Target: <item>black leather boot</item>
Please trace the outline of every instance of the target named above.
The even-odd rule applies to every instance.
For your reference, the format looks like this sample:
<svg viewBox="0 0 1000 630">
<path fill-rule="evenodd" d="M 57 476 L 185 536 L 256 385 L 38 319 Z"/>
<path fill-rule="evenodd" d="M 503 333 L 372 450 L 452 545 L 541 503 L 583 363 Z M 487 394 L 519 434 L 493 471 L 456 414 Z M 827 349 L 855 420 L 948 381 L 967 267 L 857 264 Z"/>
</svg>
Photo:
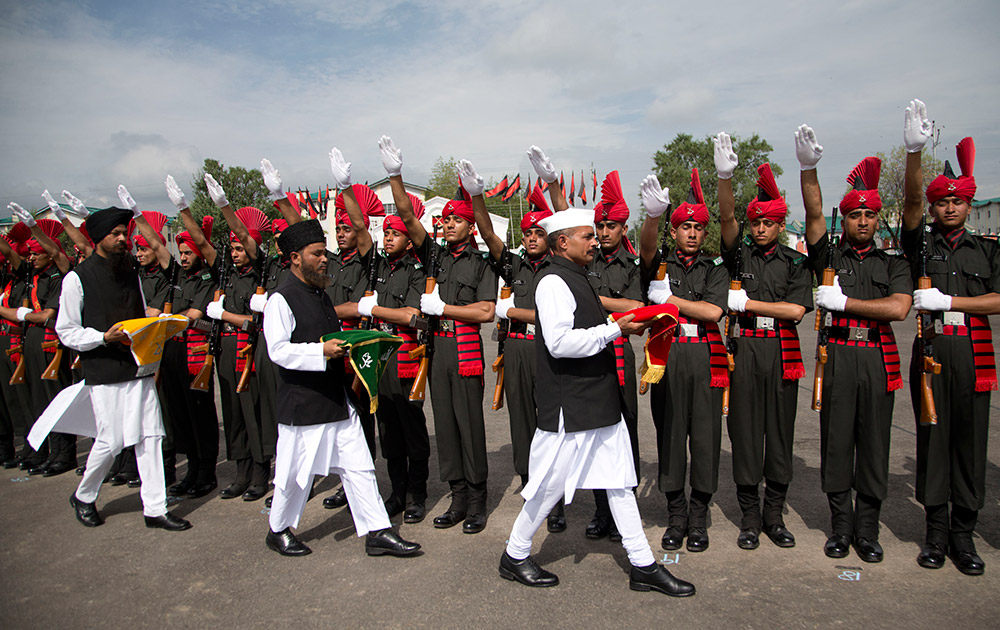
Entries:
<svg viewBox="0 0 1000 630">
<path fill-rule="evenodd" d="M 878 541 L 879 524 L 878 524 L 881 505 L 881 500 L 858 492 L 856 498 L 854 548 L 860 559 L 866 562 L 873 563 L 881 562 L 884 557 L 884 552 Z"/>
<path fill-rule="evenodd" d="M 434 528 L 449 528 L 463 521 L 466 517 L 469 499 L 469 488 L 465 479 L 449 481 L 451 492 L 451 502 L 447 511 L 433 520 Z"/>
<path fill-rule="evenodd" d="M 661 545 L 664 550 L 676 550 L 681 548 L 688 526 L 688 503 L 684 489 L 673 491 L 665 492 L 668 510 L 668 526 L 661 540 Z"/>
<path fill-rule="evenodd" d="M 233 482 L 226 488 L 221 491 L 219 495 L 221 499 L 231 499 L 239 497 L 246 491 L 250 482 L 251 472 L 253 463 L 250 457 L 242 459 L 236 461 L 236 476 Z"/>
<path fill-rule="evenodd" d="M 783 511 L 787 493 L 788 484 L 766 480 L 763 513 L 764 526 L 763 531 L 777 547 L 788 548 L 795 546 L 795 539 L 785 526 L 783 519 Z"/>
<path fill-rule="evenodd" d="M 917 557 L 918 564 L 922 567 L 930 569 L 937 569 L 943 566 L 947 552 L 950 532 L 948 508 L 947 504 L 933 506 L 925 506 L 926 535 L 925 543 Z"/>
<path fill-rule="evenodd" d="M 959 571 L 967 575 L 977 576 L 984 574 L 985 564 L 977 553 L 972 536 L 978 517 L 978 511 L 953 504 L 951 515 L 950 556 L 955 564 Z"/>
<path fill-rule="evenodd" d="M 485 527 L 488 519 L 487 508 L 487 483 L 485 480 L 478 483 L 469 483 L 469 494 L 468 513 L 463 525 L 463 532 L 467 534 L 475 534 L 481 532 Z"/>
<path fill-rule="evenodd" d="M 689 513 L 686 548 L 690 552 L 698 552 L 705 551 L 709 545 L 709 540 L 707 532 L 709 507 L 713 494 L 692 489 L 689 505 Z"/>
<path fill-rule="evenodd" d="M 851 490 L 846 491 L 827 493 L 831 516 L 832 535 L 828 538 L 824 546 L 824 554 L 832 558 L 845 558 L 849 553 L 854 527 L 854 518 L 851 500 Z"/>
<path fill-rule="evenodd" d="M 756 549 L 759 545 L 759 537 L 762 521 L 758 485 L 737 485 L 737 498 L 742 512 L 742 516 L 737 544 L 740 548 L 748 550 Z"/>
</svg>

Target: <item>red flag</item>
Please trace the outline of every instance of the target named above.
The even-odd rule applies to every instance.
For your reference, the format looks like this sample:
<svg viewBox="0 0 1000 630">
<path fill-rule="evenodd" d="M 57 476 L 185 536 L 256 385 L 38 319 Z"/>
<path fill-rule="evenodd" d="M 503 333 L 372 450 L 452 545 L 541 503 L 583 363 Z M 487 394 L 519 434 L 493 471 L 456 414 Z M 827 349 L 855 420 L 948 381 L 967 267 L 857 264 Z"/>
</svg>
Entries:
<svg viewBox="0 0 1000 630">
<path fill-rule="evenodd" d="M 593 184 L 593 188 L 592 199 L 596 204 L 597 196 L 597 182 L 596 171 L 592 170 Z"/>
<path fill-rule="evenodd" d="M 575 172 L 571 172 L 571 183 L 568 194 L 568 201 L 571 206 L 574 204 L 575 192 Z"/>
<path fill-rule="evenodd" d="M 560 172 L 560 176 L 559 180 L 560 188 L 564 198 L 566 198 L 566 190 L 564 184 L 564 177 L 562 172 Z"/>
<path fill-rule="evenodd" d="M 526 199 L 529 198 L 532 190 L 531 178 L 529 173 L 525 196 Z"/>
<path fill-rule="evenodd" d="M 548 186 L 549 188 L 549 183 L 541 180 L 537 180 L 539 181 L 541 186 L 542 192 L 547 192 Z"/>
<path fill-rule="evenodd" d="M 586 206 L 587 202 L 586 189 L 584 172 L 581 170 L 581 187 L 579 193 L 579 197 L 583 205 Z"/>
<path fill-rule="evenodd" d="M 505 175 L 502 181 L 493 188 L 485 193 L 485 198 L 491 198 L 506 191 L 509 185 L 508 180 L 508 176 Z"/>
<path fill-rule="evenodd" d="M 507 202 L 515 195 L 519 192 L 521 186 L 519 173 L 514 181 L 503 195 L 502 200 L 503 202 Z"/>
</svg>

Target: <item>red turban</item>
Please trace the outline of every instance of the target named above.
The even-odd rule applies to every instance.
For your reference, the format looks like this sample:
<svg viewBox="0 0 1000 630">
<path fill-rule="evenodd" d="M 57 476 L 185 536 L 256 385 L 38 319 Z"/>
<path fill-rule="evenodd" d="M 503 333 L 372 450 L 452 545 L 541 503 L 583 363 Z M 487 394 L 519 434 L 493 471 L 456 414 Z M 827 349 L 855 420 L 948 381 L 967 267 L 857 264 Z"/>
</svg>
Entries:
<svg viewBox="0 0 1000 630">
<path fill-rule="evenodd" d="M 697 168 L 692 169 L 690 188 L 688 196 L 685 202 L 672 212 L 670 219 L 671 224 L 675 229 L 685 222 L 692 221 L 704 226 L 708 224 L 710 216 L 707 206 L 704 201 L 703 193 Z"/>
<path fill-rule="evenodd" d="M 183 231 L 176 236 L 176 241 L 178 245 L 185 244 L 200 257 L 204 259 L 205 255 L 198 247 L 188 231 Z M 214 223 L 214 218 L 210 215 L 205 215 L 202 220 L 202 232 L 206 240 L 211 240 L 212 227 Z"/>
<path fill-rule="evenodd" d="M 877 189 L 880 177 L 881 160 L 876 157 L 867 157 L 858 164 L 847 177 L 847 181 L 853 188 L 842 199 L 839 208 L 842 215 L 846 215 L 858 208 L 864 208 L 878 211 L 882 209 L 882 202 Z"/>
<path fill-rule="evenodd" d="M 595 224 L 604 221 L 613 221 L 625 224 L 629 216 L 629 209 L 623 195 L 618 171 L 611 171 L 604 180 L 601 187 L 601 202 L 595 206 Z"/>
<path fill-rule="evenodd" d="M 778 188 L 769 163 L 764 163 L 759 167 L 757 184 L 759 191 L 757 198 L 748 205 L 747 216 L 750 221 L 760 218 L 778 222 L 784 222 L 787 212 L 787 206 Z"/>
<path fill-rule="evenodd" d="M 65 230 L 60 222 L 52 219 L 38 219 L 36 222 L 37 226 L 52 240 L 61 251 L 63 250 L 62 245 L 58 237 Z M 32 238 L 26 242 L 29 251 L 38 254 L 45 253 L 45 250 L 37 240 Z"/>
<path fill-rule="evenodd" d="M 287 221 L 283 219 L 277 219 L 272 222 L 272 228 L 273 232 L 276 236 L 285 230 L 289 225 Z"/>
<path fill-rule="evenodd" d="M 402 233 L 408 237 L 410 236 L 407 227 L 401 218 L 395 215 L 391 215 L 386 217 L 382 225 L 383 231 L 392 229 Z"/>
<path fill-rule="evenodd" d="M 533 210 L 525 214 L 520 223 L 520 228 L 523 234 L 529 229 L 535 227 L 539 227 L 538 222 L 545 218 L 554 215 L 546 200 L 540 185 L 536 181 L 536 184 L 529 195 L 528 200 Z"/>
<path fill-rule="evenodd" d="M 463 200 L 450 200 L 445 206 L 442 211 L 442 219 L 443 219 L 453 214 L 467 221 L 471 224 L 474 224 L 474 214 L 471 202 Z"/>
<path fill-rule="evenodd" d="M 167 218 L 164 214 L 154 211 L 143 211 L 142 215 L 158 235 L 162 243 L 165 243 L 165 239 L 162 233 L 163 228 L 167 222 Z M 134 219 L 129 222 L 128 228 L 128 232 L 132 237 L 135 246 L 149 248 L 147 240 L 137 231 L 137 227 Z"/>
<path fill-rule="evenodd" d="M 932 204 L 945 197 L 955 196 L 971 204 L 976 192 L 976 183 L 973 175 L 975 158 L 975 146 L 972 137 L 966 137 L 957 144 L 956 149 L 958 161 L 962 175 L 956 179 L 948 161 L 945 165 L 945 172 L 934 179 L 928 187 L 926 193 L 927 201 Z"/>
<path fill-rule="evenodd" d="M 373 190 L 367 186 L 362 184 L 355 184 L 351 187 L 362 211 L 362 215 L 365 227 L 368 228 L 370 224 L 369 216 L 385 216 L 385 211 L 383 205 Z M 338 225 L 342 224 L 350 226 L 352 223 L 346 209 L 343 192 L 336 197 L 335 204 L 335 224 Z"/>
<path fill-rule="evenodd" d="M 256 207 L 249 206 L 238 209 L 235 214 L 246 227 L 250 235 L 259 247 L 263 242 L 263 232 L 271 230 L 271 222 L 263 212 Z M 236 236 L 234 232 L 230 232 L 230 241 L 236 240 Z"/>
<path fill-rule="evenodd" d="M 29 227 L 22 223 L 15 223 L 4 236 L 11 244 L 15 252 L 23 258 L 27 258 L 30 253 L 26 242 L 31 238 L 31 231 Z"/>
</svg>

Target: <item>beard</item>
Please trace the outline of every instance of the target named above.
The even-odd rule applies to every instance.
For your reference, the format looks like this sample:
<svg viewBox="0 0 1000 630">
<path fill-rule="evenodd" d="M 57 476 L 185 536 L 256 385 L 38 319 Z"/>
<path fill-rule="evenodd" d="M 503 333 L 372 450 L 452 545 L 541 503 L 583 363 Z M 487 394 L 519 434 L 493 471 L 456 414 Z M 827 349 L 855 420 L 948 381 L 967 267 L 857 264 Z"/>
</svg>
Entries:
<svg viewBox="0 0 1000 630">
<path fill-rule="evenodd" d="M 109 260 L 115 280 L 122 280 L 127 278 L 131 275 L 135 275 L 135 270 L 130 254 L 123 248 L 119 250 L 115 249 L 110 252 Z"/>
<path fill-rule="evenodd" d="M 318 289 L 324 289 L 330 284 L 330 277 L 323 272 L 319 270 L 318 266 L 308 265 L 303 265 L 301 268 L 302 273 L 306 283 Z"/>
</svg>

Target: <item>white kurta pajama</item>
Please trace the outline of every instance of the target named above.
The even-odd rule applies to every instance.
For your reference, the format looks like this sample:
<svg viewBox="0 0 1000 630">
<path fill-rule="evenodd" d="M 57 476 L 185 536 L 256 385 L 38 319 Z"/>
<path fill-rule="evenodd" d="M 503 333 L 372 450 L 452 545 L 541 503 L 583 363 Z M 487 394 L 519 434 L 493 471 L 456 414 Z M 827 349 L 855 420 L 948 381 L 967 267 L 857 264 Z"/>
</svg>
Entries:
<svg viewBox="0 0 1000 630">
<path fill-rule="evenodd" d="M 282 423 L 282 409 L 278 410 L 278 431 L 274 483 L 275 489 L 269 520 L 271 531 L 280 532 L 289 527 L 297 528 L 308 498 L 314 475 L 340 474 L 358 536 L 392 527 L 378 490 L 373 462 L 356 409 L 347 399 L 349 418 L 337 422 L 297 426 Z M 291 343 L 290 338 L 295 326 L 295 318 L 285 298 L 279 293 L 272 293 L 265 307 L 263 329 L 270 358 L 277 365 L 290 370 L 321 372 L 326 370 L 327 358 L 323 354 L 323 343 Z"/>
<path fill-rule="evenodd" d="M 517 561 L 530 555 L 532 537 L 561 497 L 569 505 L 576 489 L 606 489 L 612 514 L 631 562 L 634 566 L 647 566 L 656 562 L 644 533 L 634 494 L 630 492 L 637 484 L 629 435 L 623 417 L 617 424 L 584 431 L 564 432 L 563 411 L 560 409 L 558 433 L 536 429 L 531 444 L 529 460 L 529 480 L 521 494 L 526 501 L 512 528 L 507 547 L 507 554 Z M 535 298 L 537 317 L 549 353 L 555 358 L 581 358 L 594 356 L 621 335 L 618 324 L 608 323 L 585 329 L 574 329 L 575 298 L 566 283 L 556 275 L 547 275 L 537 283 Z"/>
<path fill-rule="evenodd" d="M 119 383 L 94 385 L 80 384 L 73 386 L 90 390 L 76 395 L 78 401 L 85 404 L 89 392 L 89 401 L 96 427 L 94 444 L 89 455 L 84 476 L 76 492 L 77 500 L 90 504 L 96 500 L 102 483 L 117 454 L 126 446 L 134 446 L 141 483 L 140 493 L 144 516 L 155 517 L 167 514 L 165 483 L 161 448 L 164 432 L 161 411 L 153 377 L 145 377 Z M 78 351 L 90 351 L 104 344 L 104 332 L 82 326 L 84 294 L 79 276 L 71 270 L 63 280 L 55 331 L 64 345 Z M 84 414 L 75 414 L 71 405 L 54 423 L 54 429 L 70 428 Z"/>
</svg>

